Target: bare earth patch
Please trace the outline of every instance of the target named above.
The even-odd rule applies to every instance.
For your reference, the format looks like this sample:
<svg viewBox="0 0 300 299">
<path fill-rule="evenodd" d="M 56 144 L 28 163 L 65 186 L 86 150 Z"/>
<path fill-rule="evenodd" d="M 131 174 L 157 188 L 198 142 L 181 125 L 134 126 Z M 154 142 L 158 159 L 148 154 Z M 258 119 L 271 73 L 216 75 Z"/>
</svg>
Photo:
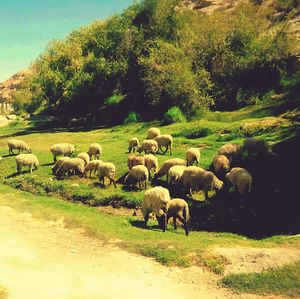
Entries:
<svg viewBox="0 0 300 299">
<path fill-rule="evenodd" d="M 236 248 L 214 248 L 215 253 L 224 257 L 229 263 L 225 266 L 225 275 L 230 274 L 261 272 L 264 270 L 276 267 L 280 267 L 293 262 L 300 260 L 300 249 L 282 248 L 255 248 L 240 247 Z"/>
</svg>

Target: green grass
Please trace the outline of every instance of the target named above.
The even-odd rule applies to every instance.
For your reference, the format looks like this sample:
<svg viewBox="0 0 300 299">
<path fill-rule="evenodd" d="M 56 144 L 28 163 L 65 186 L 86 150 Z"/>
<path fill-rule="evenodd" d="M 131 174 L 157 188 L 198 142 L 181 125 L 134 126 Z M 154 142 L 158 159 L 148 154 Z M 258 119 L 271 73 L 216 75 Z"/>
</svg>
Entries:
<svg viewBox="0 0 300 299">
<path fill-rule="evenodd" d="M 52 195 L 59 196 L 68 200 L 79 201 L 94 206 L 111 204 L 132 207 L 138 205 L 143 196 L 143 192 L 125 191 L 119 183 L 117 189 L 112 188 L 100 189 L 97 178 L 89 179 L 84 179 L 76 177 L 59 182 L 51 173 L 52 156 L 49 149 L 52 144 L 60 142 L 69 142 L 75 144 L 78 152 L 86 152 L 90 143 L 98 142 L 102 145 L 103 151 L 102 159 L 116 164 L 117 178 L 122 177 L 127 171 L 127 148 L 129 139 L 133 136 L 138 137 L 141 141 L 145 138 L 147 129 L 152 126 L 159 126 L 159 122 L 143 123 L 135 123 L 120 125 L 112 128 L 94 129 L 87 131 L 67 131 L 63 129 L 49 129 L 39 130 L 31 123 L 27 122 L 21 123 L 19 122 L 6 127 L 0 128 L 0 154 L 5 157 L 0 161 L 0 181 L 15 187 L 40 195 Z M 245 108 L 237 111 L 220 113 L 214 112 L 204 112 L 201 118 L 185 123 L 177 123 L 161 127 L 162 133 L 171 133 L 174 137 L 174 148 L 172 157 L 185 157 L 186 148 L 193 147 L 201 147 L 201 167 L 208 168 L 219 147 L 227 142 L 242 143 L 245 137 L 254 136 L 263 137 L 273 144 L 290 137 L 299 129 L 299 123 L 272 116 L 266 116 L 270 114 L 283 103 L 277 101 Z M 11 138 L 18 138 L 27 142 L 38 157 L 40 162 L 40 168 L 32 175 L 26 174 L 15 176 L 16 169 L 14 156 L 7 157 L 7 140 Z M 160 164 L 171 157 L 167 155 L 158 155 L 159 163 Z M 264 111 L 266 118 L 261 118 L 262 114 L 258 111 Z M 73 186 L 78 183 L 78 187 Z"/>
<path fill-rule="evenodd" d="M 228 275 L 221 280 L 221 283 L 225 286 L 237 291 L 242 292 L 254 293 L 261 294 L 273 294 L 290 296 L 299 298 L 300 294 L 300 261 L 281 267 L 268 270 L 261 273 L 232 275 Z"/>
</svg>

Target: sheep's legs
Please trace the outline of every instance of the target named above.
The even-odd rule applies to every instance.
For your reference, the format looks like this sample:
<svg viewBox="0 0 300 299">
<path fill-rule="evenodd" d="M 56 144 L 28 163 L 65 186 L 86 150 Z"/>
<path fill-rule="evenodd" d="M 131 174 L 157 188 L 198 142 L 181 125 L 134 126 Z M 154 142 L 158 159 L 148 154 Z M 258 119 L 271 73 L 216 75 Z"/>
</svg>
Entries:
<svg viewBox="0 0 300 299">
<path fill-rule="evenodd" d="M 144 227 L 147 228 L 147 224 L 149 217 L 149 213 L 146 213 L 146 215 L 144 215 Z"/>
<path fill-rule="evenodd" d="M 175 216 L 174 215 L 173 220 L 174 229 L 177 230 L 177 226 L 176 221 L 177 216 Z"/>
<path fill-rule="evenodd" d="M 110 186 L 112 182 L 113 184 L 116 189 L 116 185 L 114 180 L 112 179 L 110 179 L 110 183 L 109 186 Z"/>
<path fill-rule="evenodd" d="M 189 233 L 189 231 L 188 222 L 184 219 L 185 218 L 180 215 L 177 215 L 178 219 L 183 223 L 186 235 L 190 234 Z"/>
</svg>

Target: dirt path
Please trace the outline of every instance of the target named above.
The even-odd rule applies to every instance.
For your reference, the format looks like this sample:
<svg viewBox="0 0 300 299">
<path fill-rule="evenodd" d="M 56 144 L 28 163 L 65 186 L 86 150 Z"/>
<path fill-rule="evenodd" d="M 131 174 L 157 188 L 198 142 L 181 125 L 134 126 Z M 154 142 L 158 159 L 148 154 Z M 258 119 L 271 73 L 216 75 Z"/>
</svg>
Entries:
<svg viewBox="0 0 300 299">
<path fill-rule="evenodd" d="M 8 298 L 23 299 L 51 299 L 90 299 L 99 298 L 103 299 L 118 298 L 168 299 L 197 298 L 263 298 L 252 295 L 234 295 L 225 289 L 217 287 L 216 282 L 217 278 L 211 273 L 197 267 L 192 267 L 187 269 L 169 268 L 163 266 L 150 259 L 135 255 L 119 249 L 113 245 L 114 239 L 111 245 L 105 245 L 99 240 L 88 237 L 79 230 L 71 230 L 64 227 L 63 221 L 48 221 L 32 218 L 31 214 L 18 212 L 7 206 L 0 206 L 0 284 L 6 287 L 9 293 Z M 268 296 L 267 298 L 276 298 Z"/>
</svg>

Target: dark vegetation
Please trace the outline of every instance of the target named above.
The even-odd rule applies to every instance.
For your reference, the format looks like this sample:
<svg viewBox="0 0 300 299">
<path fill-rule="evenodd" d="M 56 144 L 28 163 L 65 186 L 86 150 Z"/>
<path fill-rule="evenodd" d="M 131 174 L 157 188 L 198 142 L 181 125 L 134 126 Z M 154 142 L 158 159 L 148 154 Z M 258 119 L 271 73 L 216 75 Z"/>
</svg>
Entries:
<svg viewBox="0 0 300 299">
<path fill-rule="evenodd" d="M 17 111 L 38 112 L 54 115 L 61 125 L 67 125 L 71 119 L 76 125 L 101 124 L 111 124 L 163 118 L 165 124 L 197 116 L 197 110 L 208 108 L 222 110 L 230 110 L 257 103 L 260 97 L 270 90 L 282 91 L 282 79 L 292 77 L 294 70 L 291 66 L 291 55 L 295 46 L 293 36 L 288 33 L 287 19 L 293 14 L 298 2 L 277 0 L 275 8 L 271 9 L 257 4 L 239 5 L 233 12 L 221 11 L 208 16 L 192 10 L 176 10 L 179 0 L 145 0 L 132 5 L 122 13 L 74 31 L 65 40 L 52 42 L 34 64 L 35 74 L 28 77 L 23 86 L 14 96 Z M 274 12 L 280 10 L 285 12 L 280 22 L 273 18 Z"/>
</svg>

